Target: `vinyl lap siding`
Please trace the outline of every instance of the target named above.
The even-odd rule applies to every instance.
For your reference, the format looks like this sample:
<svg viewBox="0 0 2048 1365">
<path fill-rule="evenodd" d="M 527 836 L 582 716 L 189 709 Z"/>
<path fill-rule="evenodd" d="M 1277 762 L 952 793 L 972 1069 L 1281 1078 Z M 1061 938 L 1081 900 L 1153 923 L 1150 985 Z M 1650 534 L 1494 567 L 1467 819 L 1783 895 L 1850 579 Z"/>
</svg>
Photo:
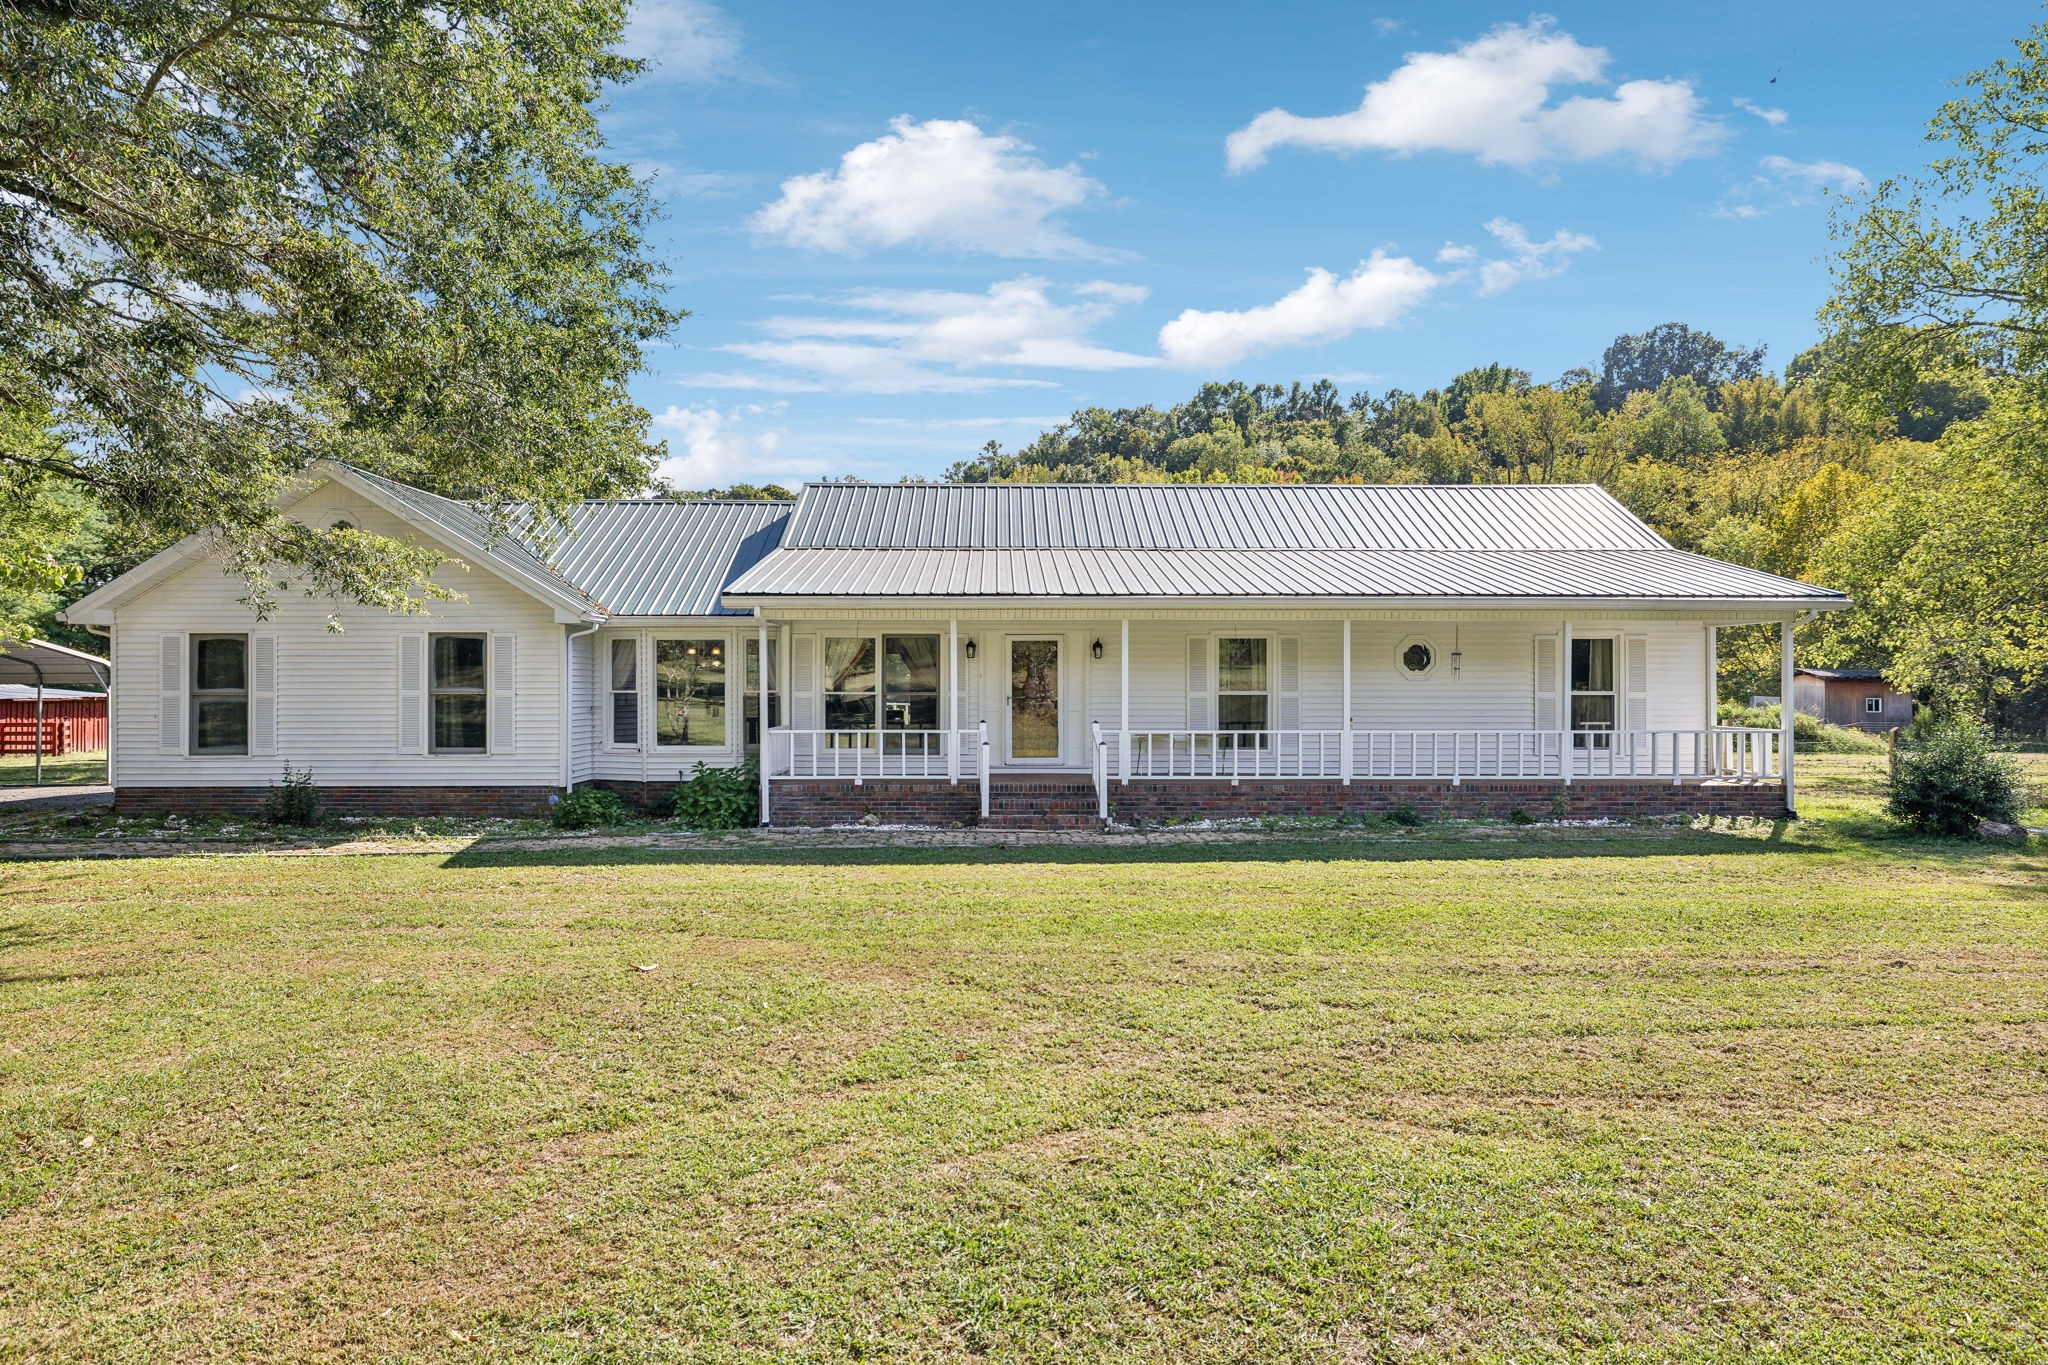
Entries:
<svg viewBox="0 0 2048 1365">
<path fill-rule="evenodd" d="M 310 770 L 321 786 L 556 786 L 561 778 L 563 629 L 548 608 L 489 573 L 446 565 L 435 577 L 467 600 L 431 603 L 427 617 L 396 616 L 347 603 L 284 593 L 269 620 L 260 622 L 238 600 L 244 587 L 210 563 L 197 563 L 118 610 L 113 651 L 117 682 L 113 718 L 121 787 L 266 785 L 277 780 L 285 763 Z M 449 756 L 398 753 L 398 639 L 404 633 L 443 631 L 501 632 L 516 637 L 517 711 L 513 753 Z M 163 635 L 212 632 L 270 634 L 277 640 L 276 749 L 274 756 L 201 756 L 159 753 L 158 649 Z M 395 519 L 330 484 L 294 509 L 321 525 L 340 515 L 365 530 L 398 537 L 413 534 Z M 330 611 L 342 621 L 341 634 L 326 629 Z"/>
</svg>

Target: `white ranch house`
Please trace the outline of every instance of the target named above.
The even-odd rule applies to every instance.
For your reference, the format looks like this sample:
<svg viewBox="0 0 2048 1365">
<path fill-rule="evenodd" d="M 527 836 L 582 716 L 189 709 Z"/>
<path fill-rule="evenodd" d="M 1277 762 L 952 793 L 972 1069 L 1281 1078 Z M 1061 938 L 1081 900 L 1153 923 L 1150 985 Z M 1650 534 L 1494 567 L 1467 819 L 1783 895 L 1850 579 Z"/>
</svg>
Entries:
<svg viewBox="0 0 2048 1365">
<path fill-rule="evenodd" d="M 437 578 L 462 596 L 411 617 L 290 595 L 257 620 L 201 536 L 177 545 L 73 605 L 67 619 L 108 634 L 113 668 L 111 778 L 123 809 L 238 810 L 254 806 L 287 765 L 310 769 L 333 808 L 528 813 L 568 787 L 597 782 L 651 806 L 697 763 L 728 767 L 758 753 L 768 823 L 953 822 L 1015 827 L 1297 812 L 1616 814 L 1689 811 L 1778 816 L 1795 804 L 1788 733 L 1715 723 L 1716 630 L 1730 625 L 1777 623 L 1789 696 L 1795 624 L 1847 602 L 1839 593 L 1675 550 L 1599 488 L 1587 486 L 807 486 L 794 502 L 625 500 L 583 503 L 546 545 L 498 535 L 475 509 L 350 468 L 323 465 L 288 502 L 291 516 L 426 541 L 451 556 Z"/>
</svg>

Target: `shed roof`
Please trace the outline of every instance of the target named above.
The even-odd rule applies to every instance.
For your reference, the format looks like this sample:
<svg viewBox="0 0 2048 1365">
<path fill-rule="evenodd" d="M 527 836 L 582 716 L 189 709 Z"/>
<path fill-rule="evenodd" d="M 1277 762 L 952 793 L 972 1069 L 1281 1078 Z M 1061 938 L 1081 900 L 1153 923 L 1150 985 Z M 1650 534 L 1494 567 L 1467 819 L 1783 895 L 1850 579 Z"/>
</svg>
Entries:
<svg viewBox="0 0 2048 1365">
<path fill-rule="evenodd" d="M 1833 681 L 1884 681 L 1883 670 L 1871 669 L 1839 669 L 1804 667 L 1795 668 L 1795 674 Z"/>
</svg>

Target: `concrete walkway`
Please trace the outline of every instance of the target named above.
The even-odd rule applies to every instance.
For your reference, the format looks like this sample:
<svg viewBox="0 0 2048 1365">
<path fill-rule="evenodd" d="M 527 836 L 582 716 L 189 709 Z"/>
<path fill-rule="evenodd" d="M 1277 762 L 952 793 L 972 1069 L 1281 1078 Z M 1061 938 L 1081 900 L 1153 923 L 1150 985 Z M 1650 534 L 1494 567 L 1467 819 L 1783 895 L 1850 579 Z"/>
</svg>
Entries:
<svg viewBox="0 0 2048 1365">
<path fill-rule="evenodd" d="M 114 788 L 104 784 L 59 786 L 18 786 L 0 787 L 0 817 L 46 811 L 112 805 Z"/>
</svg>

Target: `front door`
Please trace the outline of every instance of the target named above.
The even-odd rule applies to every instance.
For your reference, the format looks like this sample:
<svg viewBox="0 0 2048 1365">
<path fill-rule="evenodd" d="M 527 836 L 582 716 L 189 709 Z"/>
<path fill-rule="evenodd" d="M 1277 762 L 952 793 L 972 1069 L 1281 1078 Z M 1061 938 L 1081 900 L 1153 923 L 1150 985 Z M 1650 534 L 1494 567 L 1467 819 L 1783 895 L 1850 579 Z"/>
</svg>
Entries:
<svg viewBox="0 0 2048 1365">
<path fill-rule="evenodd" d="M 1061 642 L 1056 638 L 1014 638 L 1009 641 L 1007 760 L 1010 764 L 1057 766 L 1062 758 L 1061 689 Z"/>
</svg>

